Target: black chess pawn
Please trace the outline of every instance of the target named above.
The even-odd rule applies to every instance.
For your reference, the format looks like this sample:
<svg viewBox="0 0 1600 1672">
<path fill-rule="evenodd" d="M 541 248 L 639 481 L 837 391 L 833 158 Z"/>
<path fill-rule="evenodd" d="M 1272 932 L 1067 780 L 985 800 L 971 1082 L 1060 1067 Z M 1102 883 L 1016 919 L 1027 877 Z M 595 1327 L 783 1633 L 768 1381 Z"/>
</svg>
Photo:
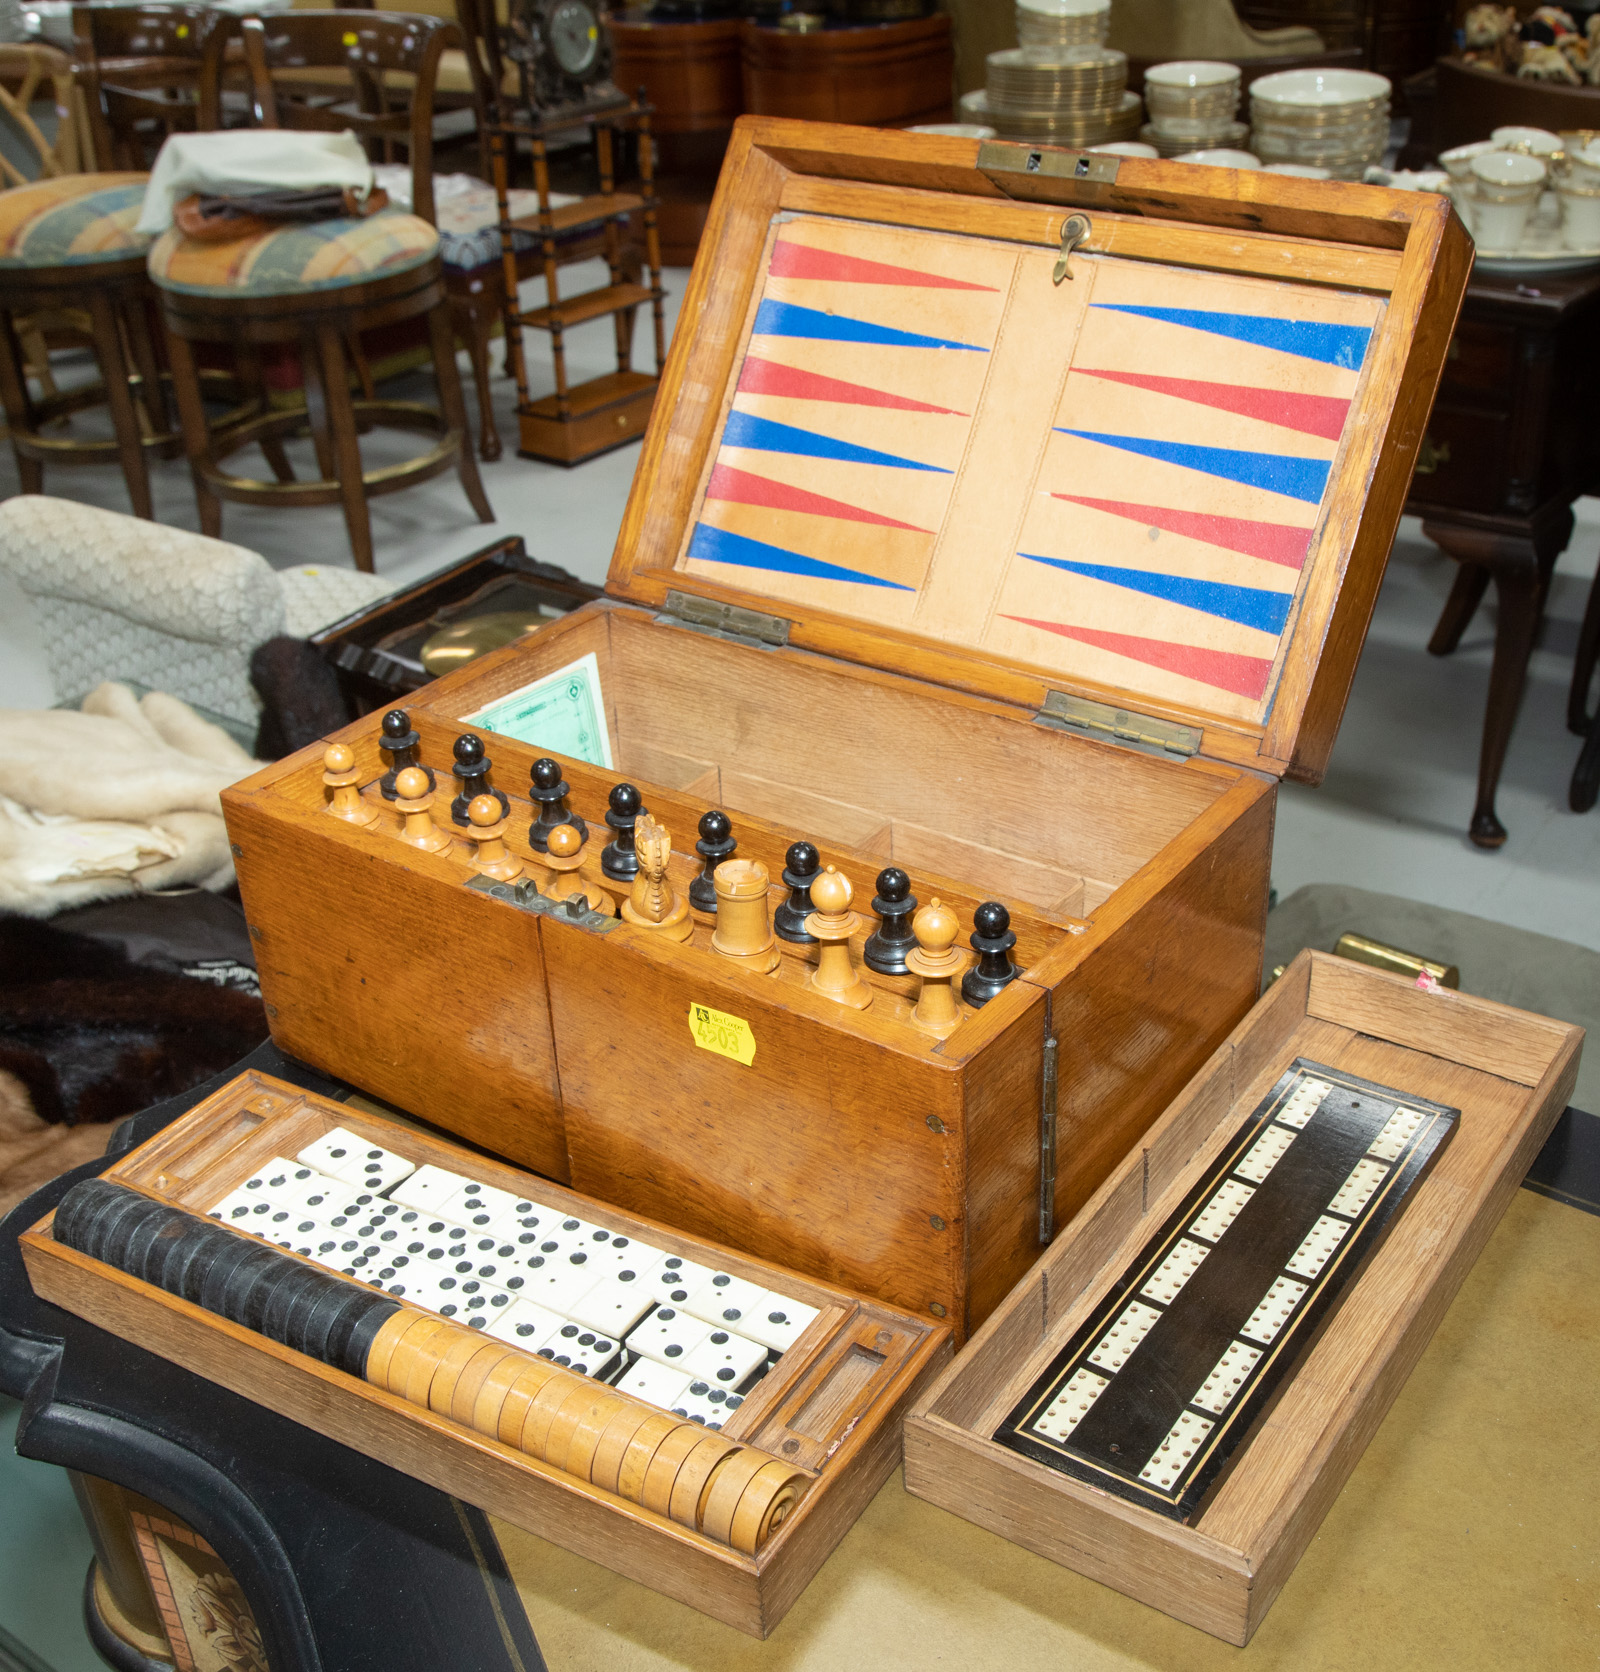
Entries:
<svg viewBox="0 0 1600 1672">
<path fill-rule="evenodd" d="M 813 944 L 815 939 L 805 928 L 806 919 L 815 910 L 810 895 L 810 888 L 820 871 L 820 857 L 816 848 L 809 842 L 801 841 L 791 845 L 786 852 L 782 881 L 791 891 L 789 899 L 778 906 L 773 915 L 773 929 L 778 936 L 793 943 Z"/>
<path fill-rule="evenodd" d="M 979 954 L 978 962 L 965 973 L 962 982 L 962 996 L 969 1005 L 980 1007 L 995 997 L 1021 973 L 1009 954 L 1018 937 L 1010 928 L 1010 913 L 1000 902 L 989 901 L 978 905 L 973 914 L 974 930 L 970 937 L 970 944 Z"/>
<path fill-rule="evenodd" d="M 602 850 L 601 867 L 603 874 L 615 881 L 630 882 L 639 870 L 634 831 L 638 818 L 646 812 L 640 792 L 630 783 L 619 783 L 610 791 L 605 822 L 615 833 L 613 840 Z"/>
<path fill-rule="evenodd" d="M 487 756 L 482 738 L 468 732 L 458 738 L 453 747 L 455 777 L 459 782 L 460 792 L 452 801 L 450 811 L 452 821 L 458 826 L 465 828 L 469 826 L 467 810 L 473 800 L 480 795 L 489 795 L 499 803 L 502 818 L 509 817 L 510 805 L 507 796 L 488 782 L 493 761 Z"/>
<path fill-rule="evenodd" d="M 382 718 L 380 745 L 390 755 L 391 767 L 380 779 L 380 791 L 385 798 L 392 801 L 396 798 L 395 780 L 400 772 L 412 766 L 419 766 L 428 776 L 430 792 L 437 788 L 434 772 L 419 761 L 420 736 L 412 727 L 406 711 L 397 708 L 387 712 Z"/>
<path fill-rule="evenodd" d="M 588 836 L 587 824 L 568 807 L 569 787 L 558 764 L 550 758 L 540 758 L 531 767 L 530 797 L 539 807 L 538 817 L 529 828 L 528 839 L 535 852 L 547 852 L 549 833 L 564 824 L 573 826 L 585 842 Z"/>
<path fill-rule="evenodd" d="M 910 923 L 919 902 L 910 891 L 910 879 L 902 869 L 891 866 L 880 872 L 876 880 L 876 895 L 870 906 L 880 920 L 879 928 L 867 939 L 863 951 L 863 961 L 868 968 L 885 975 L 905 975 L 909 973 L 905 955 L 918 945 Z"/>
<path fill-rule="evenodd" d="M 691 905 L 700 910 L 715 914 L 717 907 L 714 873 L 718 865 L 733 857 L 737 847 L 730 819 L 723 811 L 712 809 L 703 814 L 698 823 L 699 838 L 694 848 L 704 861 L 703 872 L 689 884 L 688 894 Z"/>
</svg>

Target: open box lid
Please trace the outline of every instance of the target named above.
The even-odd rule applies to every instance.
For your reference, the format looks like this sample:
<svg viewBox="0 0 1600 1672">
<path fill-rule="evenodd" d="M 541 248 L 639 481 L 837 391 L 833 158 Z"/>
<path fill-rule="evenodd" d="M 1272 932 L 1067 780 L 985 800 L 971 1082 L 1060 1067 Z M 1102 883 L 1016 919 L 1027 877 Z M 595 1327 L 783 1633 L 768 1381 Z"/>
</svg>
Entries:
<svg viewBox="0 0 1600 1672">
<path fill-rule="evenodd" d="M 1327 764 L 1471 266 L 1471 243 L 1443 196 L 964 139 L 746 117 L 735 128 L 635 478 L 606 590 L 696 624 L 889 669 L 1035 709 L 1044 720 L 1317 781 Z"/>
</svg>

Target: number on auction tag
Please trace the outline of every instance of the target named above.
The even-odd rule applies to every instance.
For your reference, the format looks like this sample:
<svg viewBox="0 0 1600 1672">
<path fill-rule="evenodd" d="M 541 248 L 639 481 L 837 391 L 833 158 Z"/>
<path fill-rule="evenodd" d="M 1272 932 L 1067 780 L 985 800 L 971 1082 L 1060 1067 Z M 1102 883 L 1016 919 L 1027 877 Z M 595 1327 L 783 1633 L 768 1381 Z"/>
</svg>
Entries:
<svg viewBox="0 0 1600 1672">
<path fill-rule="evenodd" d="M 744 1019 L 698 1004 L 691 1004 L 689 1012 L 689 1023 L 696 1045 L 749 1066 L 753 1063 L 756 1045 L 750 1026 Z"/>
</svg>

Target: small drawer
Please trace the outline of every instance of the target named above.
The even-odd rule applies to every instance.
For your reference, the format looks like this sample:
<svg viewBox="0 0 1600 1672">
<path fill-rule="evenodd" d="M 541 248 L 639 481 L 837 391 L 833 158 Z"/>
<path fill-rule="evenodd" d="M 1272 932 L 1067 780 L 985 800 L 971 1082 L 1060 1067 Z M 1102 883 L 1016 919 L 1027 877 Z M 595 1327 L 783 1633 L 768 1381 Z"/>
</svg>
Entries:
<svg viewBox="0 0 1600 1672">
<path fill-rule="evenodd" d="M 1411 502 L 1484 512 L 1498 509 L 1503 491 L 1503 465 L 1510 429 L 1510 416 L 1438 404 L 1430 415 L 1409 495 Z"/>
<path fill-rule="evenodd" d="M 1508 405 L 1511 399 L 1517 335 L 1511 328 L 1464 320 L 1458 324 L 1449 346 L 1441 384 L 1441 398 L 1455 392 L 1494 396 Z"/>
</svg>

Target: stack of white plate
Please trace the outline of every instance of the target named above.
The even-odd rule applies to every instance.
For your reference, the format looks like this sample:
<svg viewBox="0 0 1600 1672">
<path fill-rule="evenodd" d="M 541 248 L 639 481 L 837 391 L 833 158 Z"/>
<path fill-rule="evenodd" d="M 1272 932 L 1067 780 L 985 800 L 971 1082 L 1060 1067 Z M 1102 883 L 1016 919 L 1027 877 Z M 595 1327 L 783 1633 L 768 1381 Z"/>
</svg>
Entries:
<svg viewBox="0 0 1600 1672">
<path fill-rule="evenodd" d="M 962 121 L 993 126 L 1001 137 L 1075 148 L 1134 138 L 1143 108 L 1139 96 L 1126 90 L 1127 60 L 1123 52 L 1097 47 L 1045 51 L 1026 47 L 988 54 L 988 87 L 980 94 L 967 94 L 960 100 Z"/>
<path fill-rule="evenodd" d="M 1235 120 L 1240 99 L 1241 73 L 1236 65 L 1206 61 L 1177 61 L 1152 66 L 1145 75 L 1144 98 L 1151 119 L 1139 136 L 1166 158 L 1201 149 L 1242 147 L 1248 135 L 1248 126 Z"/>
<path fill-rule="evenodd" d="M 1387 78 L 1368 71 L 1329 68 L 1286 71 L 1262 77 L 1251 85 L 1251 147 L 1264 162 L 1301 164 L 1327 169 L 1332 177 L 1359 180 L 1366 169 L 1382 160 L 1389 138 L 1391 85 Z"/>
<path fill-rule="evenodd" d="M 1109 29 L 1110 0 L 1016 0 L 1015 23 L 1019 47 L 1051 53 L 1074 48 L 1094 48 L 1104 44 Z"/>
</svg>

